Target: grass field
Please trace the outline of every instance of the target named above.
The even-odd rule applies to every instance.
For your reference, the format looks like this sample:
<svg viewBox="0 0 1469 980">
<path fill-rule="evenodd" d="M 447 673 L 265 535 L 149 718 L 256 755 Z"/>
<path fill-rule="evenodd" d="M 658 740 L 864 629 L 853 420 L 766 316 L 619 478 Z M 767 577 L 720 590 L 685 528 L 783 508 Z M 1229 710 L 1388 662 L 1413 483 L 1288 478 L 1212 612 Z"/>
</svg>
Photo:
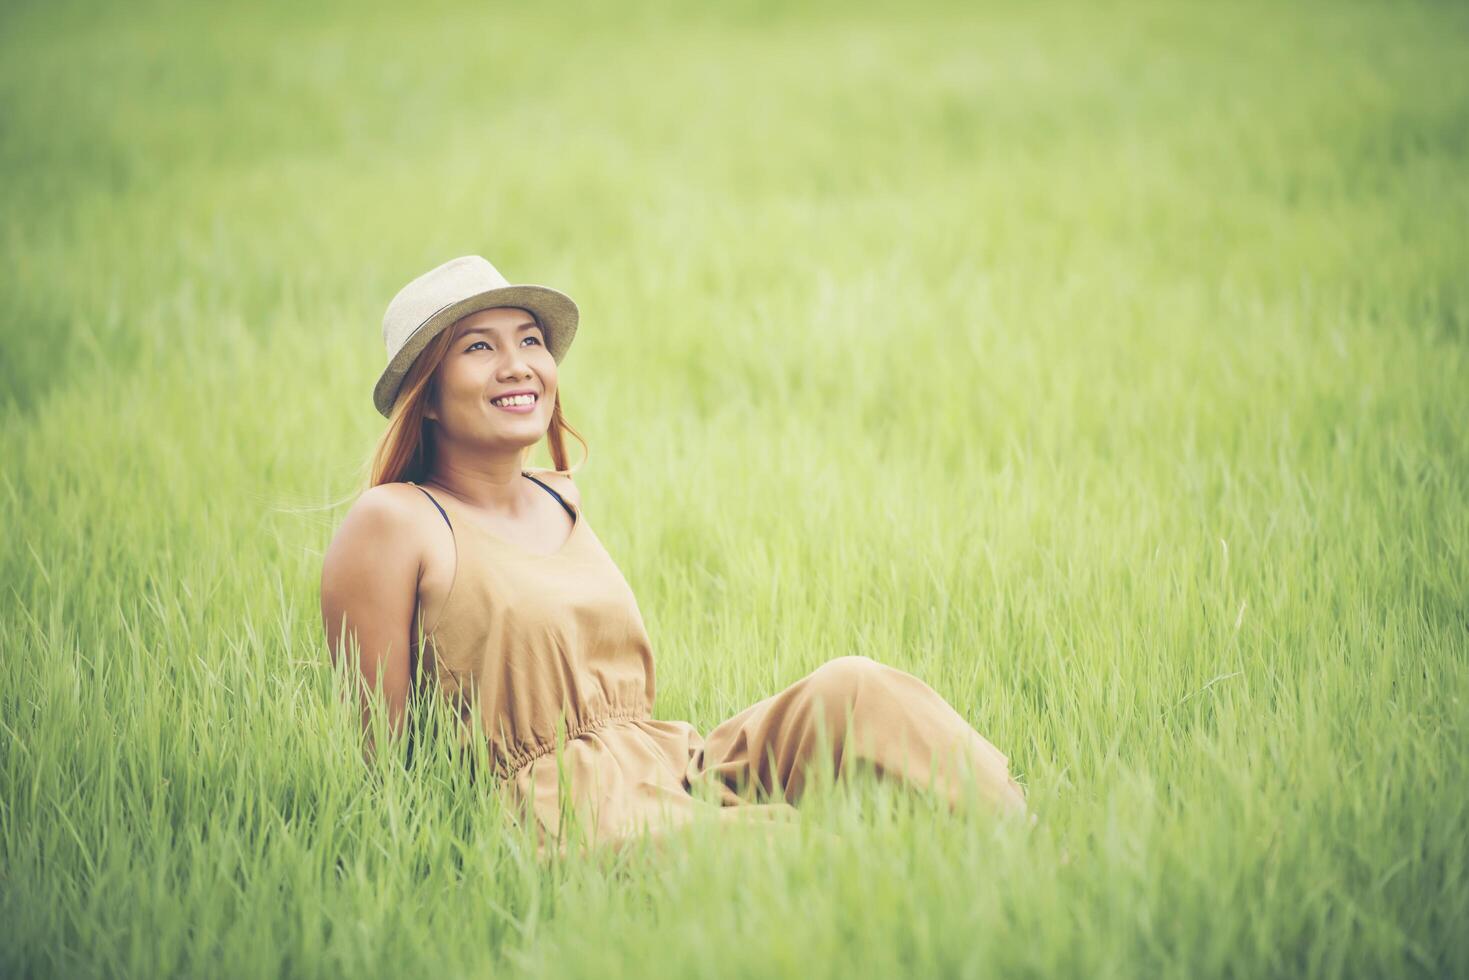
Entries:
<svg viewBox="0 0 1469 980">
<path fill-rule="evenodd" d="M 0 15 L 0 521 L 0 923 L 0 974 L 48 976 L 1097 976 L 1465 976 L 1469 969 L 1469 10 L 1455 4 L 772 4 L 709 5 L 231 5 L 7 3 Z M 577 298 L 583 325 L 560 376 L 566 413 L 592 445 L 578 479 L 588 517 L 635 589 L 658 655 L 658 715 L 709 727 L 837 655 L 860 652 L 923 677 L 1011 757 L 1039 823 L 949 815 L 871 780 L 811 798 L 794 839 L 768 847 L 698 835 L 666 853 L 536 865 L 500 818 L 496 796 L 441 758 L 361 765 L 352 712 L 335 699 L 316 601 L 321 555 L 383 422 L 371 406 L 385 302 L 413 274 L 468 251 Z"/>
</svg>

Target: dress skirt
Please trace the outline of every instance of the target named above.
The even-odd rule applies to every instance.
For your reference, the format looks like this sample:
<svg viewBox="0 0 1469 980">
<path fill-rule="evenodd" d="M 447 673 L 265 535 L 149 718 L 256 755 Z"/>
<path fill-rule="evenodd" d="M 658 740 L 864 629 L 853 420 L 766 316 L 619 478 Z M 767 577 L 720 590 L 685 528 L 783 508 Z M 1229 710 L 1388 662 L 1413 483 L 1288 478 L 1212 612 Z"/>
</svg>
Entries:
<svg viewBox="0 0 1469 980">
<path fill-rule="evenodd" d="M 820 765 L 839 778 L 857 767 L 941 798 L 954 810 L 975 799 L 999 812 L 1025 812 L 1024 793 L 1009 773 L 1008 760 L 933 689 L 914 675 L 864 656 L 835 657 L 781 691 L 736 713 L 703 737 L 690 722 L 644 718 L 616 719 L 566 741 L 557 751 L 538 757 L 508 777 L 508 787 L 518 811 L 535 822 L 540 849 L 567 844 L 569 833 L 588 843 L 620 845 L 640 835 L 675 828 L 708 811 L 724 821 L 787 821 Z"/>
</svg>

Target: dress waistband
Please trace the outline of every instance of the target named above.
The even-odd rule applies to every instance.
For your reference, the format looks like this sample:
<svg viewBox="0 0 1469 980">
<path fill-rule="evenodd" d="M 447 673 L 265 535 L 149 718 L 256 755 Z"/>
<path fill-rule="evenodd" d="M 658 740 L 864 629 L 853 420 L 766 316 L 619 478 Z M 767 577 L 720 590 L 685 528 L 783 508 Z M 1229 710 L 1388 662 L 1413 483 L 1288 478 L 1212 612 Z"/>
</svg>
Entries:
<svg viewBox="0 0 1469 980">
<path fill-rule="evenodd" d="M 522 769 L 539 759 L 551 753 L 556 749 L 558 742 L 555 737 L 538 743 L 529 743 L 519 746 L 515 751 L 504 754 L 493 766 L 494 775 L 502 779 L 512 778 Z M 645 708 L 629 708 L 610 712 L 566 729 L 563 744 L 593 733 L 617 722 L 651 719 L 651 712 Z"/>
</svg>

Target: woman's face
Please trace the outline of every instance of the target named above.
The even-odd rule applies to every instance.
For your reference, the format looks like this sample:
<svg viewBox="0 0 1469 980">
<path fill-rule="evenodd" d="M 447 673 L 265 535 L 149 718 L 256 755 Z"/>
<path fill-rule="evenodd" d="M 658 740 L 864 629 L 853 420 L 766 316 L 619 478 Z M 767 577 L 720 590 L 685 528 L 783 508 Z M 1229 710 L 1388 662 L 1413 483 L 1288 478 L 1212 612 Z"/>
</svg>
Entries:
<svg viewBox="0 0 1469 980">
<path fill-rule="evenodd" d="M 436 371 L 436 384 L 425 414 L 439 423 L 445 436 L 456 441 L 516 450 L 534 444 L 544 436 L 550 423 L 557 382 L 557 365 L 546 345 L 546 339 L 531 313 L 516 307 L 496 307 L 465 316 L 451 328 L 455 335 L 445 358 Z M 506 405 L 503 398 L 519 393 L 523 395 Z"/>
</svg>

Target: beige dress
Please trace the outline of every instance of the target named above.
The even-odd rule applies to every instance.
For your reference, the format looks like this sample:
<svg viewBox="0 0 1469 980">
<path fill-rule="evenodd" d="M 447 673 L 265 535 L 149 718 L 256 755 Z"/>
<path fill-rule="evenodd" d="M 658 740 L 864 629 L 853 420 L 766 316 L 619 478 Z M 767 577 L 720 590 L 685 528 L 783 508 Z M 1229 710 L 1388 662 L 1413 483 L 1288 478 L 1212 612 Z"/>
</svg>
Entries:
<svg viewBox="0 0 1469 980">
<path fill-rule="evenodd" d="M 838 775 L 855 764 L 942 794 L 958 807 L 966 778 L 972 776 L 982 795 L 999 808 L 1024 810 L 1023 792 L 1009 776 L 1007 759 L 924 682 L 905 672 L 859 655 L 834 658 L 790 686 L 728 718 L 705 737 L 687 721 L 653 719 L 655 657 L 633 591 L 580 510 L 527 472 L 573 516 L 573 529 L 561 548 L 550 554 L 530 552 L 492 534 L 448 494 L 423 491 L 438 506 L 454 535 L 457 568 L 437 621 L 425 630 L 426 670 L 459 715 L 461 745 L 478 736 L 488 739 L 489 759 L 518 812 L 535 821 L 541 846 L 563 840 L 565 825 L 558 755 L 569 791 L 565 800 L 580 828 L 595 842 L 624 843 L 631 835 L 681 825 L 702 809 L 722 818 L 786 819 L 802 793 L 810 764 L 824 753 Z"/>
</svg>

